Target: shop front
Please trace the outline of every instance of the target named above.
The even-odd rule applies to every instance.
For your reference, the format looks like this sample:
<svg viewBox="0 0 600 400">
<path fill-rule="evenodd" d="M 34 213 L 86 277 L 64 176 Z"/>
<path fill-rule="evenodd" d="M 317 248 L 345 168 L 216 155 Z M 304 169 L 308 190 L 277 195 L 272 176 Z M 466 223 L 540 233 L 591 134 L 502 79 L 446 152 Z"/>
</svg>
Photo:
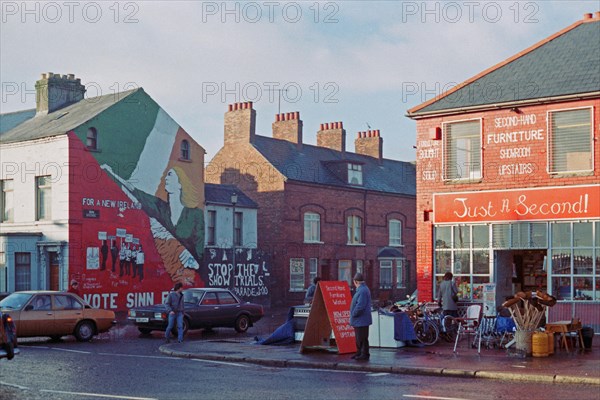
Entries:
<svg viewBox="0 0 600 400">
<path fill-rule="evenodd" d="M 600 184 L 496 191 L 464 192 L 434 194 L 434 290 L 438 288 L 444 274 L 449 271 L 453 273 L 459 289 L 459 297 L 462 302 L 483 302 L 483 285 L 494 282 L 496 289 L 496 306 L 519 291 L 540 291 L 550 293 L 558 299 L 557 305 L 549 309 L 548 320 L 568 320 L 575 316 L 586 321 L 597 329 L 600 325 L 600 191 Z"/>
</svg>

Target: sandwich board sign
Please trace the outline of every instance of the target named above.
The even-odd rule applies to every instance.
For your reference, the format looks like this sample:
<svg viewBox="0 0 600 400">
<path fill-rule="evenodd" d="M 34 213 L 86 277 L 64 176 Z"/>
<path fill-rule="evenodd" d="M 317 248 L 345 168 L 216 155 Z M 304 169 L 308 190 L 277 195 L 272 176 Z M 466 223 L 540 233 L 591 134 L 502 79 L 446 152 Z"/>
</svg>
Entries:
<svg viewBox="0 0 600 400">
<path fill-rule="evenodd" d="M 351 297 L 348 282 L 344 281 L 319 281 L 306 324 L 300 350 L 302 352 L 309 350 L 325 350 L 343 354 L 356 352 L 356 346 L 354 329 L 349 325 Z M 335 339 L 335 346 L 331 345 L 331 333 Z"/>
</svg>

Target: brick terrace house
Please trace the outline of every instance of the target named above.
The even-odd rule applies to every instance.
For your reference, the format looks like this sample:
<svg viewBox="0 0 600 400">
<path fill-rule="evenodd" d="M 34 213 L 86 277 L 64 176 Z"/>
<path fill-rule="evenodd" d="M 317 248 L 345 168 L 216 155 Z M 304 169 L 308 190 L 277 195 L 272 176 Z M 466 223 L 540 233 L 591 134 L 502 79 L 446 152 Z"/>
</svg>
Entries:
<svg viewBox="0 0 600 400">
<path fill-rule="evenodd" d="M 235 184 L 258 204 L 258 247 L 270 252 L 272 257 L 271 286 L 273 304 L 301 304 L 306 289 L 314 276 L 320 276 L 326 280 L 344 280 L 350 283 L 354 272 L 363 271 L 374 298 L 383 300 L 400 299 L 415 289 L 415 276 L 412 270 L 415 258 L 415 166 L 411 163 L 382 158 L 383 140 L 378 131 L 360 132 L 355 142 L 356 154 L 346 151 L 346 131 L 341 122 L 322 124 L 317 134 L 317 146 L 302 143 L 303 125 L 298 112 L 278 114 L 272 126 L 273 138 L 255 134 L 256 114 L 251 102 L 231 104 L 225 114 L 224 145 L 206 167 L 206 182 Z"/>
<path fill-rule="evenodd" d="M 559 298 L 557 305 L 549 309 L 548 321 L 567 320 L 576 317 L 600 330 L 600 12 L 596 12 L 517 54 L 469 79 L 452 90 L 408 111 L 408 116 L 417 121 L 417 240 L 422 246 L 417 259 L 418 292 L 426 299 L 435 296 L 439 282 L 446 271 L 455 273 L 463 302 L 481 302 L 484 283 L 495 283 L 497 305 L 517 291 L 543 290 Z"/>
</svg>

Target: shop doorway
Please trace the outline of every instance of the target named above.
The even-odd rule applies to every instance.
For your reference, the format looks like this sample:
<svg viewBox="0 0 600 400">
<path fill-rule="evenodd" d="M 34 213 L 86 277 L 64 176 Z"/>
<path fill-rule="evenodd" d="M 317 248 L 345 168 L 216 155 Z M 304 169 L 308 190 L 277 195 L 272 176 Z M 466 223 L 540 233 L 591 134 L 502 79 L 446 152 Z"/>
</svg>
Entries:
<svg viewBox="0 0 600 400">
<path fill-rule="evenodd" d="M 547 253 L 547 249 L 538 249 L 534 250 L 497 250 L 494 255 L 495 265 L 496 299 L 499 306 L 508 296 L 513 297 L 515 293 L 522 291 L 526 292 L 539 290 L 547 293 L 548 284 L 547 277 L 547 261 L 546 257 Z"/>
</svg>

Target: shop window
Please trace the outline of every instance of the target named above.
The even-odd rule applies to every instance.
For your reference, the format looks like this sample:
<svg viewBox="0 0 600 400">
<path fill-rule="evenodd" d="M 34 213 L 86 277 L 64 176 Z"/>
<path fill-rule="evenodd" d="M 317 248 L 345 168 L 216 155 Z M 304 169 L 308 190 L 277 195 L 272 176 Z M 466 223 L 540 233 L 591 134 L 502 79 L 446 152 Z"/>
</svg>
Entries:
<svg viewBox="0 0 600 400">
<path fill-rule="evenodd" d="M 389 246 L 402 246 L 402 225 L 401 221 L 392 218 L 389 222 Z"/>
<path fill-rule="evenodd" d="M 475 225 L 472 227 L 473 247 L 476 248 L 489 248 L 489 242 L 490 244 L 489 235 L 489 230 L 488 225 Z"/>
<path fill-rule="evenodd" d="M 304 242 L 307 243 L 316 242 L 320 242 L 320 215 L 316 213 L 310 212 L 304 213 Z"/>
<path fill-rule="evenodd" d="M 6 179 L 4 180 L 0 180 L 0 222 L 14 222 L 14 197 L 13 190 L 14 180 L 10 179 Z"/>
<path fill-rule="evenodd" d="M 40 176 L 36 178 L 36 220 L 40 221 L 43 220 L 51 220 L 51 181 L 50 176 Z"/>
<path fill-rule="evenodd" d="M 481 120 L 464 121 L 444 124 L 444 149 L 443 153 L 444 159 L 443 171 L 445 180 L 477 180 L 482 177 L 481 170 L 482 161 L 481 146 Z"/>
<path fill-rule="evenodd" d="M 492 224 L 492 246 L 497 249 L 509 248 L 510 242 L 510 224 Z"/>
<path fill-rule="evenodd" d="M 290 291 L 293 292 L 301 291 L 305 290 L 305 262 L 303 258 L 290 258 Z"/>
<path fill-rule="evenodd" d="M 347 216 L 347 236 L 348 244 L 362 244 L 362 218 L 358 216 Z"/>
<path fill-rule="evenodd" d="M 548 161 L 549 173 L 579 172 L 592 171 L 593 152 L 592 117 L 592 107 L 586 108 L 548 112 L 548 117 L 550 129 L 548 144 Z"/>
</svg>

